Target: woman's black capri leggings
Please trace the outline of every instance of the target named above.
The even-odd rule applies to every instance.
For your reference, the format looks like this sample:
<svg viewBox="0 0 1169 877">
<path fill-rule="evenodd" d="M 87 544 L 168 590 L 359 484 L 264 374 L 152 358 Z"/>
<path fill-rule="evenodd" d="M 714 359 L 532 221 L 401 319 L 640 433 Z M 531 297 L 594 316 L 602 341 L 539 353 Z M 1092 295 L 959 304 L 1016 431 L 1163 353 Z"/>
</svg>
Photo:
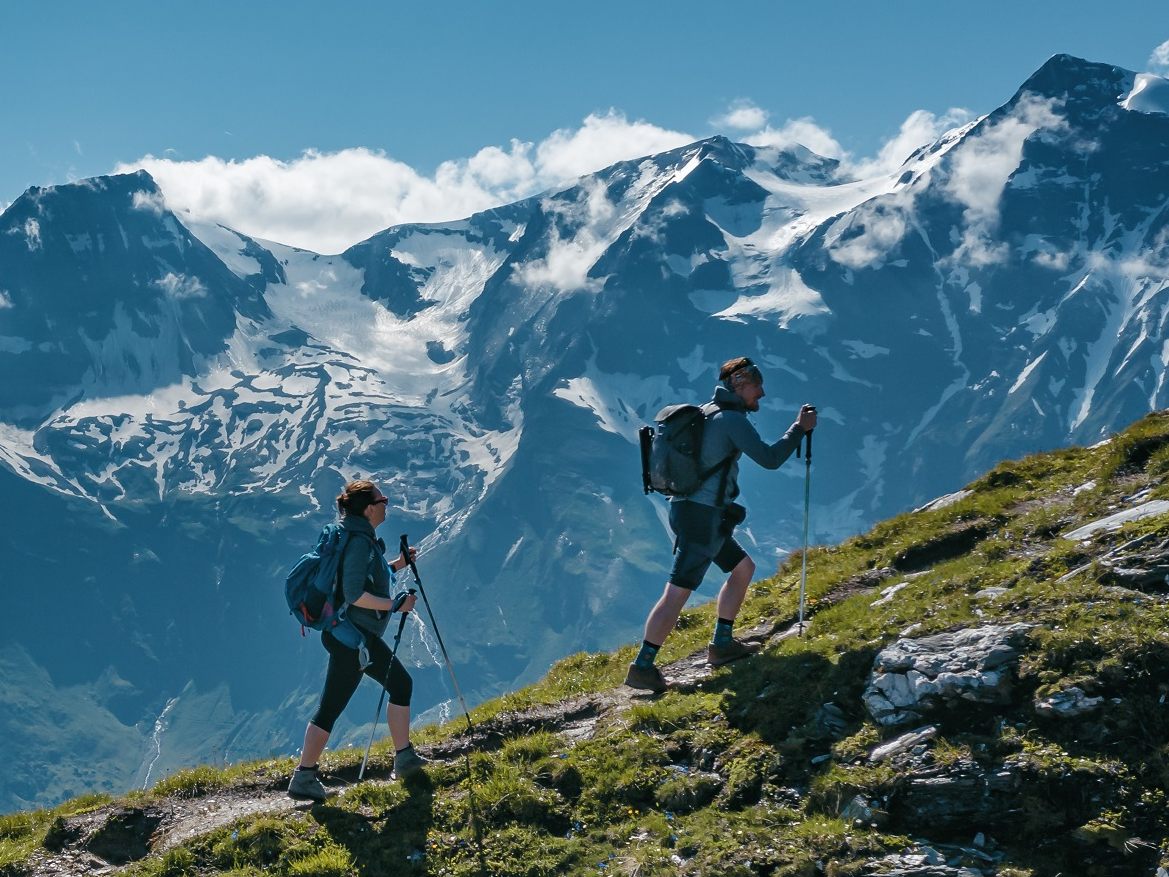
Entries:
<svg viewBox="0 0 1169 877">
<path fill-rule="evenodd" d="M 363 672 L 359 667 L 358 650 L 347 647 L 327 631 L 322 634 L 322 643 L 330 655 L 325 684 L 318 709 L 310 721 L 314 725 L 331 734 L 335 722 L 355 692 Z M 388 690 L 390 703 L 404 707 L 410 705 L 413 684 L 412 679 L 396 656 L 391 658 L 390 647 L 379 637 L 368 635 L 367 646 L 371 660 L 363 673 L 383 685 Z"/>
</svg>

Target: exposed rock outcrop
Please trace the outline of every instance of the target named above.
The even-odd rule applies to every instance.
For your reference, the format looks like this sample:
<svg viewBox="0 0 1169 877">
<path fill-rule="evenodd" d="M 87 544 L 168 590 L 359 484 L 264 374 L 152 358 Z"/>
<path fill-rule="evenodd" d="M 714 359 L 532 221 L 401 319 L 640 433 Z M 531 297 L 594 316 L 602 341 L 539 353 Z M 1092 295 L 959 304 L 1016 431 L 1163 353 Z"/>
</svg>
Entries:
<svg viewBox="0 0 1169 877">
<path fill-rule="evenodd" d="M 866 708 L 877 723 L 884 726 L 896 726 L 920 721 L 937 707 L 956 700 L 991 704 L 1008 702 L 1021 639 L 1030 627 L 1024 623 L 993 625 L 913 639 L 900 639 L 876 655 L 870 680 L 863 697 Z"/>
</svg>

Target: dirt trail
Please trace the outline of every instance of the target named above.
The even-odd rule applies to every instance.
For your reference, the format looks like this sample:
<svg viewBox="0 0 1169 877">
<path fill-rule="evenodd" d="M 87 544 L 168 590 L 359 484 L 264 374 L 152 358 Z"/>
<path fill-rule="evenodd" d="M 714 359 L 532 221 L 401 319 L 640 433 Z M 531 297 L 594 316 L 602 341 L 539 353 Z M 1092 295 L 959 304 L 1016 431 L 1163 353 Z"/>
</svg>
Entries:
<svg viewBox="0 0 1169 877">
<path fill-rule="evenodd" d="M 198 837 L 224 827 L 244 817 L 311 809 L 312 803 L 288 798 L 282 784 L 265 783 L 240 786 L 194 798 L 171 797 L 137 805 L 113 804 L 79 816 L 63 819 L 51 830 L 44 846 L 29 861 L 30 873 L 42 877 L 79 877 L 83 875 L 113 875 L 149 855 L 158 855 Z M 475 731 L 423 749 L 425 756 L 447 761 L 473 751 L 493 751 L 518 734 L 546 731 L 563 735 L 570 744 L 592 738 L 602 720 L 623 712 L 632 704 L 654 699 L 655 695 L 621 687 L 521 711 L 501 714 L 476 726 Z M 712 675 L 702 649 L 663 668 L 674 689 L 691 691 Z M 795 626 L 766 623 L 742 634 L 744 639 L 772 644 L 798 633 Z M 349 767 L 321 777 L 327 786 L 343 797 L 356 780 L 356 767 Z M 392 781 L 384 767 L 366 772 L 373 781 Z"/>
</svg>

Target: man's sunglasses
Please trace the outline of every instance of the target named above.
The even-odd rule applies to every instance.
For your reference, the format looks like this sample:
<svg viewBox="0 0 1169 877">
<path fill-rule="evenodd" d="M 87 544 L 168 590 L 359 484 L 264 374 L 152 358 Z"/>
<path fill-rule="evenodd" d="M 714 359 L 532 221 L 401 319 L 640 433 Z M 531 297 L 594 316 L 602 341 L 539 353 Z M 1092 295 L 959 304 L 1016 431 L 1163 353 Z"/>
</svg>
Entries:
<svg viewBox="0 0 1169 877">
<path fill-rule="evenodd" d="M 370 501 L 370 505 L 384 504 L 383 505 L 388 503 L 388 499 L 386 496 L 381 498 Z"/>
</svg>

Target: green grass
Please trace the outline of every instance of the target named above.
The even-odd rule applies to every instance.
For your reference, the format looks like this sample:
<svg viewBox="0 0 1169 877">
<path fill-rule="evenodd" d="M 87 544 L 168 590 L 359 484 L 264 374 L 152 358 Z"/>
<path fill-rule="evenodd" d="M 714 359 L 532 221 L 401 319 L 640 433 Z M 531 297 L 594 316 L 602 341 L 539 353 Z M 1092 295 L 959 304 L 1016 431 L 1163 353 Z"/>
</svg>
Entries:
<svg viewBox="0 0 1169 877">
<path fill-rule="evenodd" d="M 0 875 L 7 872 L 18 873 L 18 865 L 27 860 L 30 855 L 41 846 L 49 829 L 57 820 L 79 815 L 98 809 L 111 801 L 110 795 L 96 794 L 79 797 L 52 809 L 21 812 L 0 815 Z"/>
<path fill-rule="evenodd" d="M 1138 489 L 1169 497 L 1169 416 L 1153 414 L 1101 448 L 1064 450 L 1004 463 L 970 485 L 971 494 L 948 508 L 898 516 L 851 540 L 809 551 L 808 597 L 813 623 L 803 636 L 788 638 L 752 659 L 721 669 L 692 689 L 634 701 L 598 719 L 593 735 L 576 742 L 554 732 L 514 733 L 496 751 L 472 753 L 406 783 L 362 782 L 321 807 L 248 818 L 130 867 L 131 875 L 420 875 L 701 874 L 847 877 L 870 872 L 864 862 L 912 846 L 896 829 L 850 825 L 838 815 L 856 794 L 878 802 L 897 795 L 907 779 L 903 762 L 869 763 L 871 749 L 897 732 L 876 727 L 862 710 L 860 698 L 876 651 L 911 629 L 913 637 L 980 624 L 1031 624 L 1011 705 L 940 717 L 941 733 L 927 745 L 930 765 L 1015 771 L 1021 779 L 1012 826 L 1001 836 L 1003 877 L 1041 877 L 1054 873 L 1153 873 L 1160 846 L 1169 855 L 1169 609 L 1164 600 L 1110 589 L 1096 557 L 1144 533 L 1169 536 L 1169 516 L 1134 523 L 1085 547 L 1058 535 L 1110 511 Z M 475 708 L 475 724 L 505 727 L 508 716 L 619 687 L 633 649 L 608 654 L 576 654 L 558 662 L 540 682 Z M 204 796 L 222 789 L 274 788 L 293 765 L 284 759 L 218 770 L 200 767 L 170 776 L 136 802 Z M 795 619 L 801 559 L 797 554 L 752 588 L 738 625 Z M 0 868 L 19 869 L 58 817 L 103 803 L 97 798 L 49 811 L 0 817 Z M 1039 718 L 1033 701 L 1073 685 L 1108 696 L 1108 708 L 1072 720 Z M 660 656 L 667 663 L 704 648 L 714 617 L 714 605 L 687 610 Z M 461 719 L 419 730 L 420 744 L 446 741 L 465 730 Z M 325 773 L 356 766 L 360 751 L 328 752 Z M 829 702 L 842 711 L 845 728 L 828 733 L 818 715 Z M 876 569 L 901 566 L 877 585 L 860 583 Z M 388 764 L 389 743 L 381 743 L 373 757 Z M 906 585 L 878 606 L 883 588 Z"/>
</svg>

